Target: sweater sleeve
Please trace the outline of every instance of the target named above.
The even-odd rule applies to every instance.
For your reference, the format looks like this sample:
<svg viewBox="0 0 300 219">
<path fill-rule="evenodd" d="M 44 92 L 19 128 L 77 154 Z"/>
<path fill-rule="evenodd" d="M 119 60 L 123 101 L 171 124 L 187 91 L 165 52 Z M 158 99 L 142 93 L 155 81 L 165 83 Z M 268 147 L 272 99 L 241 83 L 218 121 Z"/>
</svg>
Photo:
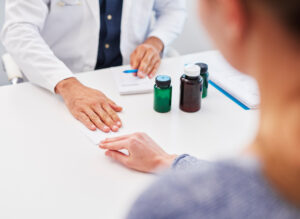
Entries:
<svg viewBox="0 0 300 219">
<path fill-rule="evenodd" d="M 210 164 L 210 162 L 198 159 L 194 157 L 187 154 L 183 154 L 176 158 L 172 165 L 172 169 L 177 170 L 187 170 L 192 169 L 203 168 L 201 169 L 208 167 Z"/>
<path fill-rule="evenodd" d="M 201 176 L 214 166 L 208 162 L 197 160 L 197 159 L 187 155 L 182 155 L 174 162 L 173 169 L 162 176 L 141 195 L 134 204 L 128 215 L 127 219 L 149 219 L 178 218 L 194 218 L 187 214 L 193 214 L 194 210 L 195 202 L 192 198 L 195 193 L 197 187 L 203 185 L 203 188 L 207 186 L 201 182 L 205 178 Z M 198 190 L 199 198 L 201 201 L 204 196 Z M 203 168 L 198 168 L 198 166 L 205 167 Z M 193 169 L 197 167 L 197 170 Z M 204 189 L 202 192 L 206 192 Z"/>
<path fill-rule="evenodd" d="M 155 183 L 142 194 L 135 203 L 133 207 L 129 212 L 128 219 L 152 219 L 175 218 L 189 218 L 187 212 L 193 213 L 189 211 L 187 206 L 194 206 L 194 202 L 190 198 L 194 192 L 194 191 L 189 190 L 195 186 L 194 179 L 198 184 L 202 179 L 201 175 L 206 172 L 214 166 L 212 163 L 199 160 L 196 158 L 185 154 L 178 157 L 174 162 L 171 170 L 158 179 L 159 180 Z M 195 171 L 199 172 L 195 176 Z M 199 180 L 197 179 L 199 175 Z"/>
</svg>

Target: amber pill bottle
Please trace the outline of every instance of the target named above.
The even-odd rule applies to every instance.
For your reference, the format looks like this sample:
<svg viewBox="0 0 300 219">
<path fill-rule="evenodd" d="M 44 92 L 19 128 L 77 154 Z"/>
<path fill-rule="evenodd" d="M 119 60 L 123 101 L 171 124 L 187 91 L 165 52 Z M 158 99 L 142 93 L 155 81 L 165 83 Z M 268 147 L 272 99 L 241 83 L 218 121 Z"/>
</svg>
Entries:
<svg viewBox="0 0 300 219">
<path fill-rule="evenodd" d="M 200 75 L 200 67 L 196 65 L 189 65 L 185 67 L 184 74 L 181 76 L 180 81 L 180 109 L 185 112 L 196 112 L 200 110 L 201 108 L 201 104 L 203 85 L 202 77 Z"/>
</svg>

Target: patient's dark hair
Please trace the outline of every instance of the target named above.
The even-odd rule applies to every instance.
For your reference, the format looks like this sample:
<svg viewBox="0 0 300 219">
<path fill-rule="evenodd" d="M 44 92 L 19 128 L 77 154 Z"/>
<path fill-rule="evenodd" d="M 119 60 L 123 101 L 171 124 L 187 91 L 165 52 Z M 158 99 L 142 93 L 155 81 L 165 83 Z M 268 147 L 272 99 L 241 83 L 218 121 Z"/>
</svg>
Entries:
<svg viewBox="0 0 300 219">
<path fill-rule="evenodd" d="M 256 4 L 261 4 L 267 8 L 269 8 L 272 13 L 279 19 L 285 27 L 287 27 L 290 32 L 296 35 L 296 37 L 300 37 L 300 0 L 242 0 L 246 2 L 246 5 L 255 3 Z"/>
</svg>

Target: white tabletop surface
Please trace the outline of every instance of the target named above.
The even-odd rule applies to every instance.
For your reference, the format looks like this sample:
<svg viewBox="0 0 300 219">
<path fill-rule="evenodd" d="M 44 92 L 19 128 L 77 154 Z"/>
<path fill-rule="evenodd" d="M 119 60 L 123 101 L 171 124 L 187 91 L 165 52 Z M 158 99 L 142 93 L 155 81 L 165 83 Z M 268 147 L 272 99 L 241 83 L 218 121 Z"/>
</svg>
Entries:
<svg viewBox="0 0 300 219">
<path fill-rule="evenodd" d="M 6 219 L 15 218 L 41 219 L 66 218 L 113 219 L 124 218 L 131 204 L 142 190 L 154 180 L 156 176 L 134 172 L 123 167 L 104 156 L 104 152 L 92 144 L 76 126 L 76 122 L 69 113 L 61 98 L 50 93 L 29 83 L 25 83 L 15 86 L 0 87 L 0 218 Z M 212 160 L 237 155 L 254 137 L 257 129 L 258 111 L 245 111 L 214 88 L 210 86 L 208 99 L 204 99 L 201 111 L 191 114 L 181 112 L 178 107 L 179 97 L 179 78 L 183 70 L 184 63 L 195 61 L 205 61 L 212 65 L 213 60 L 206 60 L 206 53 L 201 53 L 164 60 L 158 74 L 166 74 L 172 76 L 173 82 L 173 101 L 172 112 L 165 114 L 156 113 L 153 109 L 153 94 L 122 96 L 118 94 L 112 74 L 115 71 L 120 71 L 126 67 L 114 68 L 81 74 L 77 77 L 85 84 L 101 90 L 116 102 L 124 107 L 124 112 L 120 114 L 124 124 L 124 130 L 135 132 L 145 131 L 152 137 L 167 151 L 171 153 L 188 153 L 203 159 Z"/>
</svg>

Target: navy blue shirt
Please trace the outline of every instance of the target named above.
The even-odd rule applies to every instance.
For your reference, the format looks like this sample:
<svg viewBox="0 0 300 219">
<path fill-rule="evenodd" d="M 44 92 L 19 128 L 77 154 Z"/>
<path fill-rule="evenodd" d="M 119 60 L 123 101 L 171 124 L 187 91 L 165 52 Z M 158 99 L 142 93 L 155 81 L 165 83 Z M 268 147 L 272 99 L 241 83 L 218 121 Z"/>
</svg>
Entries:
<svg viewBox="0 0 300 219">
<path fill-rule="evenodd" d="M 99 0 L 100 10 L 100 33 L 98 51 L 97 63 L 95 69 L 100 69 L 109 67 L 118 66 L 122 65 L 122 57 L 120 49 L 121 24 L 123 0 Z"/>
</svg>

